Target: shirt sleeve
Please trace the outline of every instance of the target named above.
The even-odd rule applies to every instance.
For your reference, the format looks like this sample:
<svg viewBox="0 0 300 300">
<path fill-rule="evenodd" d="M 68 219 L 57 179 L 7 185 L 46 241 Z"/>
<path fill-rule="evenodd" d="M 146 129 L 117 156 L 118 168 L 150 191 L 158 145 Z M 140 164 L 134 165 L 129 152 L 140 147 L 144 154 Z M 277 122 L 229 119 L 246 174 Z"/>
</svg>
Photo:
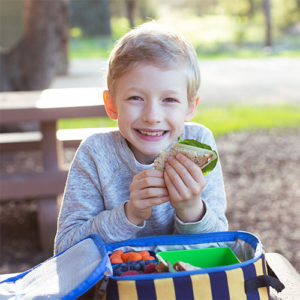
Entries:
<svg viewBox="0 0 300 300">
<path fill-rule="evenodd" d="M 126 199 L 120 202 L 120 204 L 109 210 L 105 208 L 99 176 L 94 157 L 89 148 L 83 145 L 79 149 L 72 163 L 69 173 L 58 220 L 58 227 L 55 242 L 55 253 L 59 253 L 87 236 L 91 234 L 98 234 L 106 244 L 135 237 L 136 235 L 144 226 L 137 226 L 129 221 L 126 217 L 124 207 Z"/>
<path fill-rule="evenodd" d="M 219 158 L 216 166 L 213 171 L 205 175 L 206 185 L 203 191 L 201 196 L 203 201 L 205 202 L 206 210 L 205 214 L 201 220 L 197 222 L 187 223 L 182 222 L 176 215 L 174 217 L 175 223 L 175 233 L 186 234 L 202 233 L 209 232 L 224 231 L 228 230 L 228 224 L 227 219 L 225 215 L 226 207 L 226 199 L 225 190 L 219 154 L 218 156 Z M 215 140 L 210 130 L 206 129 L 204 133 L 201 137 L 197 137 L 198 140 L 206 144 L 210 145 L 213 149 L 217 151 Z"/>
</svg>

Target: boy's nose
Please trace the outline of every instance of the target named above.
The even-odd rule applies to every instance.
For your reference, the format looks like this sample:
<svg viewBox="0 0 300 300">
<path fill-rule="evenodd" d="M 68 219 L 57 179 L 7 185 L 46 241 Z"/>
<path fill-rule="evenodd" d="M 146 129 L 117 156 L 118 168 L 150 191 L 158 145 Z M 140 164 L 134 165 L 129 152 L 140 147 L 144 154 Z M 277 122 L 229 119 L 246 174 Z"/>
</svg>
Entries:
<svg viewBox="0 0 300 300">
<path fill-rule="evenodd" d="M 151 124 L 157 124 L 161 122 L 161 118 L 162 113 L 160 108 L 158 104 L 154 104 L 152 103 L 145 106 L 144 109 L 142 117 L 143 121 L 148 123 Z"/>
</svg>

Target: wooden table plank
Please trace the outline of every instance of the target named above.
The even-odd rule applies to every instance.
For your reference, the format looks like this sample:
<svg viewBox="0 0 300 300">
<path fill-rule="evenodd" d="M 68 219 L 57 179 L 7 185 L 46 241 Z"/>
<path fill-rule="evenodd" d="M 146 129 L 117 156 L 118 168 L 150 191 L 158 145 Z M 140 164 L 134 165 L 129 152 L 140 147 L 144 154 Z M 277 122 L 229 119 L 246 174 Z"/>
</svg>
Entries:
<svg viewBox="0 0 300 300">
<path fill-rule="evenodd" d="M 67 170 L 56 170 L 58 171 L 38 172 L 30 172 L 7 174 L 0 174 L 0 200 L 17 199 L 17 200 L 29 198 L 37 198 L 55 196 L 63 192 L 68 172 Z"/>
<path fill-rule="evenodd" d="M 6 124 L 20 122 L 25 122 L 46 121 L 57 120 L 65 118 L 82 118 L 89 117 L 106 116 L 106 113 L 102 97 L 103 89 L 97 88 L 80 88 L 76 89 L 54 89 L 41 91 L 19 92 L 4 92 L 0 93 L 0 124 Z"/>
</svg>

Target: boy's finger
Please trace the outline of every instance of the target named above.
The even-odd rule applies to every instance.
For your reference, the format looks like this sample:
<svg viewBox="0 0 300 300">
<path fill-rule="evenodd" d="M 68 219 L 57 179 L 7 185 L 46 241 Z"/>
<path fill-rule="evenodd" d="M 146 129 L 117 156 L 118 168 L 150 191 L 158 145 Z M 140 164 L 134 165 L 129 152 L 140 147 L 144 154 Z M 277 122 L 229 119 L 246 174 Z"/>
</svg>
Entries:
<svg viewBox="0 0 300 300">
<path fill-rule="evenodd" d="M 150 207 L 162 204 L 169 201 L 169 197 L 167 196 L 163 197 L 155 198 L 147 199 L 147 200 L 149 204 L 149 206 L 152 206 Z"/>
<path fill-rule="evenodd" d="M 140 198 L 143 199 L 148 199 L 152 198 L 168 196 L 168 190 L 165 188 L 149 188 L 139 191 Z"/>
<path fill-rule="evenodd" d="M 171 179 L 177 188 L 178 190 L 179 188 L 186 193 L 187 193 L 186 188 L 188 188 L 198 183 L 195 181 L 194 177 L 190 174 L 189 169 L 187 169 L 185 165 L 181 163 L 178 159 L 174 158 L 170 158 L 172 159 L 168 160 L 168 165 L 170 164 L 171 168 L 166 168 L 168 171 Z M 174 170 L 173 172 L 172 168 L 173 166 Z"/>
<path fill-rule="evenodd" d="M 183 167 L 184 165 L 184 169 L 186 169 L 188 173 L 196 182 L 200 182 L 201 179 L 203 175 L 202 176 L 202 172 L 199 166 L 197 165 L 191 160 L 184 155 L 179 153 L 179 154 L 176 155 L 176 159 L 173 161 L 177 162 L 176 161 L 180 163 Z M 186 174 L 183 174 L 182 180 L 183 178 L 183 181 L 186 177 L 187 179 Z"/>
<path fill-rule="evenodd" d="M 143 172 L 140 173 L 134 176 L 131 184 L 130 185 L 130 190 L 131 192 L 135 190 L 140 190 L 151 187 L 165 187 L 165 183 L 163 177 L 163 172 L 161 171 L 157 171 L 160 173 L 154 173 L 150 172 L 150 174 L 153 174 L 157 176 L 147 176 L 147 173 Z"/>
<path fill-rule="evenodd" d="M 169 174 L 169 176 L 176 186 L 181 185 L 183 182 L 185 185 L 189 185 L 193 179 L 191 176 L 191 175 L 188 170 L 180 161 L 173 157 L 171 157 L 168 159 L 168 163 L 166 165 L 166 169 Z"/>
<path fill-rule="evenodd" d="M 180 195 L 176 188 L 166 170 L 164 173 L 164 177 L 168 191 L 170 199 L 176 200 L 180 199 Z"/>
<path fill-rule="evenodd" d="M 164 196 L 162 197 L 156 197 L 139 200 L 136 206 L 137 209 L 142 210 L 150 208 L 153 206 L 161 204 L 166 202 L 169 201 L 169 197 L 168 196 Z"/>
<path fill-rule="evenodd" d="M 199 184 L 196 182 L 194 180 L 190 174 L 186 174 L 185 172 L 180 172 L 187 175 L 182 179 L 175 169 L 172 168 L 172 166 L 168 165 L 166 169 L 166 172 L 168 176 L 176 190 L 179 196 L 178 201 L 183 200 L 188 200 L 192 198 L 194 194 L 196 194 L 200 192 L 199 188 Z"/>
<path fill-rule="evenodd" d="M 185 169 L 179 162 L 176 162 L 171 165 L 168 163 L 167 162 L 165 170 L 168 176 L 172 183 L 176 188 L 177 191 L 179 192 L 185 189 L 186 189 L 185 183 L 183 181 L 181 176 L 185 175 L 188 176 L 189 176 L 188 172 Z"/>
<path fill-rule="evenodd" d="M 153 177 L 147 177 L 139 180 L 139 184 L 141 189 L 152 187 L 165 187 L 165 183 L 163 178 Z"/>
<path fill-rule="evenodd" d="M 163 172 L 159 170 L 153 169 L 149 169 L 145 170 L 141 172 L 134 176 L 137 179 L 142 179 L 146 177 L 152 177 L 163 178 Z"/>
<path fill-rule="evenodd" d="M 149 177 L 147 177 L 142 179 L 133 181 L 131 185 L 130 186 L 130 190 L 131 192 L 135 190 L 142 190 L 147 189 L 152 187 L 155 188 L 165 188 L 166 186 L 163 178 Z"/>
<path fill-rule="evenodd" d="M 175 167 L 177 167 L 177 171 L 188 190 L 182 190 L 184 191 L 180 193 L 184 198 L 188 199 L 194 195 L 201 193 L 205 185 L 205 180 L 204 176 L 200 167 L 188 158 L 181 154 L 177 155 L 176 154 L 176 159 L 174 159 L 175 163 Z"/>
</svg>

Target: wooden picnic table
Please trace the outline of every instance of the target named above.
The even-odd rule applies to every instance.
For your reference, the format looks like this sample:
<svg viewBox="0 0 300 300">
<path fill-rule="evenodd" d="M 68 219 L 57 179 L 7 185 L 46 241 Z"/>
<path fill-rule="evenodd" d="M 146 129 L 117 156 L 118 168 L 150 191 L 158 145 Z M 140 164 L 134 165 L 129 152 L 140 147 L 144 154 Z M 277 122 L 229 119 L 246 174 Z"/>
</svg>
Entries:
<svg viewBox="0 0 300 300">
<path fill-rule="evenodd" d="M 63 191 L 68 171 L 63 169 L 63 151 L 62 142 L 57 138 L 58 122 L 60 119 L 71 118 L 78 118 L 106 116 L 105 108 L 103 103 L 102 96 L 103 90 L 99 88 L 71 88 L 69 89 L 52 89 L 40 91 L 20 92 L 4 92 L 0 93 L 0 125 L 5 125 L 14 124 L 22 122 L 37 122 L 40 126 L 40 130 L 39 134 L 41 135 L 40 147 L 42 154 L 43 168 L 43 172 L 30 172 L 22 173 L 16 172 L 12 174 L 1 174 L 0 187 L 0 200 L 33 198 L 40 197 L 38 205 L 40 237 L 43 250 L 51 252 L 53 248 L 53 240 L 56 229 L 57 211 L 57 196 Z M 21 145 L 25 148 L 28 141 L 24 140 Z M 1 145 L 4 150 L 5 142 L 2 141 Z"/>
</svg>

